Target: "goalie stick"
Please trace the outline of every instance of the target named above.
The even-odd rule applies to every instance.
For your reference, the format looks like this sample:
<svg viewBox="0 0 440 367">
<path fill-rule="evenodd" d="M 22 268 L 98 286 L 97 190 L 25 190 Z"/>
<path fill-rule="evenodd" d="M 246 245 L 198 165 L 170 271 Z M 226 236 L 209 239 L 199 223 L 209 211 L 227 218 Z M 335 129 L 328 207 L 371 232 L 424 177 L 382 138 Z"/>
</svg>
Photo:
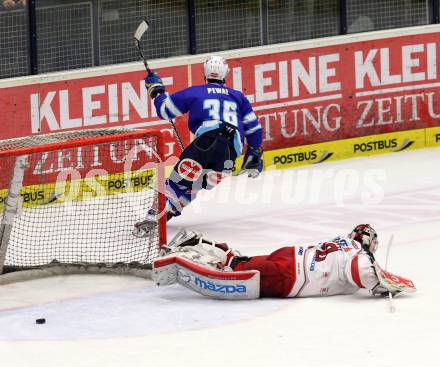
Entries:
<svg viewBox="0 0 440 367">
<path fill-rule="evenodd" d="M 389 272 L 381 268 L 376 260 L 373 264 L 375 271 L 379 281 L 379 285 L 381 289 L 388 291 L 389 304 L 390 308 L 390 312 L 395 313 L 394 298 L 403 293 L 410 293 L 417 292 L 413 282 L 410 280 Z M 385 264 L 385 269 L 387 269 L 390 249 L 394 237 L 393 234 L 390 238 L 388 246 Z"/>
<path fill-rule="evenodd" d="M 391 234 L 391 236 L 389 240 L 387 250 L 385 264 L 385 270 L 387 270 L 388 269 L 388 265 L 389 255 L 392 243 L 393 243 L 394 235 L 395 234 Z M 396 309 L 395 310 L 394 300 L 392 292 L 390 292 L 388 293 L 390 312 L 393 313 L 394 313 Z"/>
<path fill-rule="evenodd" d="M 145 68 L 148 73 L 148 74 L 152 74 L 152 70 L 150 68 L 147 60 L 144 55 L 140 46 L 140 41 L 145 32 L 149 29 L 149 24 L 146 18 L 144 18 L 137 28 L 134 34 L 134 37 L 135 45 L 141 58 L 143 61 Z M 175 124 L 172 118 L 167 121 L 169 121 L 172 127 L 173 132 L 180 147 L 182 151 L 184 150 L 184 146 L 176 128 Z"/>
</svg>

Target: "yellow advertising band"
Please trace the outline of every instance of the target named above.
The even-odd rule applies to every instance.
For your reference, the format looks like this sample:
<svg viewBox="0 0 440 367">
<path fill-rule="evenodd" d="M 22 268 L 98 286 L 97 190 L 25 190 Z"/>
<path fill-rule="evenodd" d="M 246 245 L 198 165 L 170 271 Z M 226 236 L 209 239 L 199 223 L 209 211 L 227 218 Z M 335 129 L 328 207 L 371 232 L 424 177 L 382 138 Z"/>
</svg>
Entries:
<svg viewBox="0 0 440 367">
<path fill-rule="evenodd" d="M 49 183 L 25 186 L 21 189 L 22 205 L 23 208 L 39 207 L 43 205 L 48 205 L 86 200 L 109 195 L 128 192 L 138 192 L 147 188 L 155 188 L 157 175 L 154 169 L 149 170 L 125 173 L 110 174 L 106 176 L 99 176 L 74 180 L 59 180 L 55 183 Z M 8 193 L 8 189 L 4 189 L 0 191 L 0 209 L 2 209 Z"/>
<path fill-rule="evenodd" d="M 340 140 L 288 148 L 279 149 L 265 152 L 263 156 L 265 169 L 283 169 L 344 159 L 398 152 L 429 147 L 440 147 L 440 126 L 431 128 L 411 130 Z M 124 192 L 137 192 L 147 188 L 155 188 L 157 176 L 154 169 L 144 171 L 112 174 L 91 178 L 87 178 L 76 180 L 60 180 L 56 183 L 50 183 L 26 186 L 22 188 L 23 207 L 33 207 L 70 201 L 78 201 L 108 195 L 112 195 Z M 2 209 L 8 192 L 6 188 L 0 191 L 0 209 Z M 236 167 L 241 167 L 243 157 L 239 157 L 236 162 Z M 172 167 L 166 167 L 166 174 L 168 177 Z"/>
</svg>

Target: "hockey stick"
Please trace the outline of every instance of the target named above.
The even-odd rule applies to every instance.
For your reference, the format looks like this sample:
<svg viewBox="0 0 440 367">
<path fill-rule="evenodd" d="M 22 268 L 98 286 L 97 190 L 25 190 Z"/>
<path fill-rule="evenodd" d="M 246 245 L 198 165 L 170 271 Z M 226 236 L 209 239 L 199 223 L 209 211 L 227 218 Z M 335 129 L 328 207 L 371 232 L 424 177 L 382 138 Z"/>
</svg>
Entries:
<svg viewBox="0 0 440 367">
<path fill-rule="evenodd" d="M 149 26 L 149 24 L 146 18 L 144 18 L 137 28 L 134 34 L 135 45 L 141 58 L 143 61 L 145 68 L 149 75 L 153 73 L 152 72 L 148 64 L 148 62 L 143 53 L 140 46 L 140 41 L 144 33 L 148 30 Z M 178 143 L 182 151 L 184 150 L 184 146 L 176 128 L 175 124 L 172 118 L 168 120 L 171 123 L 172 129 Z"/>
<path fill-rule="evenodd" d="M 143 54 L 143 53 L 140 46 L 140 41 L 144 33 L 148 30 L 149 26 L 149 24 L 146 18 L 144 18 L 144 20 L 140 23 L 135 32 L 134 37 L 136 47 L 140 56 L 143 61 L 145 68 L 149 75 L 153 73 L 149 67 L 148 62 Z"/>
<path fill-rule="evenodd" d="M 393 233 L 390 237 L 388 244 L 386 256 L 385 265 L 385 271 L 387 271 L 388 267 L 388 265 L 389 255 L 392 243 L 393 243 L 394 236 Z M 396 309 L 395 310 L 394 300 L 393 296 L 391 292 L 388 292 L 389 304 L 391 314 L 392 313 L 394 313 Z"/>
</svg>

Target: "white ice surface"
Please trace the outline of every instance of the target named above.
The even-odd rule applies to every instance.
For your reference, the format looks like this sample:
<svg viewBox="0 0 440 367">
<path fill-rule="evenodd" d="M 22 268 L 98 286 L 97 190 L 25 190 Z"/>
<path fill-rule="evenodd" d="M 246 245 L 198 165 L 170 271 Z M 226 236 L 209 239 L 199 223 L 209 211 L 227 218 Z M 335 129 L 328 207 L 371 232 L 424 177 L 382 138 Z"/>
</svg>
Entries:
<svg viewBox="0 0 440 367">
<path fill-rule="evenodd" d="M 177 286 L 158 288 L 143 279 L 108 276 L 71 276 L 37 280 L 0 287 L 0 366 L 28 367 L 53 366 L 208 366 L 391 366 L 438 365 L 437 349 L 440 342 L 440 303 L 437 254 L 440 235 L 440 149 L 430 149 L 309 166 L 302 169 L 267 172 L 256 180 L 239 177 L 229 179 L 214 190 L 200 197 L 182 216 L 169 224 L 170 237 L 180 226 L 197 229 L 210 238 L 227 242 L 245 254 L 263 254 L 280 246 L 322 240 L 348 231 L 359 222 L 369 222 L 378 230 L 382 242 L 376 258 L 384 265 L 388 238 L 393 233 L 395 238 L 390 254 L 389 269 L 413 280 L 419 290 L 416 294 L 395 298 L 396 313 L 389 313 L 388 300 L 373 298 L 363 291 L 354 295 L 320 298 L 231 302 L 210 300 Z M 47 324 L 37 326 L 34 319 L 45 317 Z"/>
</svg>

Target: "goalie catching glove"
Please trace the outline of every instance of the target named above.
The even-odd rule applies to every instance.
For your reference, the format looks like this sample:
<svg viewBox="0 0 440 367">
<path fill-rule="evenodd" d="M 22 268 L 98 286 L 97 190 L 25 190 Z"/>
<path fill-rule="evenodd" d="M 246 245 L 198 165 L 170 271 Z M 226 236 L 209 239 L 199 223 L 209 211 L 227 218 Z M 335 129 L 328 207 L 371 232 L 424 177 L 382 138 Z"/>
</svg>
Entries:
<svg viewBox="0 0 440 367">
<path fill-rule="evenodd" d="M 262 171 L 263 167 L 263 163 L 262 159 L 263 151 L 261 147 L 257 148 L 258 149 L 248 146 L 244 157 L 243 164 L 241 170 L 239 174 L 248 174 L 248 177 L 255 178 L 259 176 Z"/>
<path fill-rule="evenodd" d="M 403 293 L 410 293 L 417 292 L 413 282 L 410 280 L 383 270 L 376 261 L 373 264 L 379 283 L 371 290 L 372 294 L 376 296 L 386 296 L 390 293 L 394 296 Z"/>
<path fill-rule="evenodd" d="M 145 86 L 150 97 L 153 99 L 157 97 L 157 95 L 161 94 L 165 92 L 165 88 L 161 79 L 155 72 L 152 72 L 148 74 L 148 75 L 145 79 Z"/>
</svg>

